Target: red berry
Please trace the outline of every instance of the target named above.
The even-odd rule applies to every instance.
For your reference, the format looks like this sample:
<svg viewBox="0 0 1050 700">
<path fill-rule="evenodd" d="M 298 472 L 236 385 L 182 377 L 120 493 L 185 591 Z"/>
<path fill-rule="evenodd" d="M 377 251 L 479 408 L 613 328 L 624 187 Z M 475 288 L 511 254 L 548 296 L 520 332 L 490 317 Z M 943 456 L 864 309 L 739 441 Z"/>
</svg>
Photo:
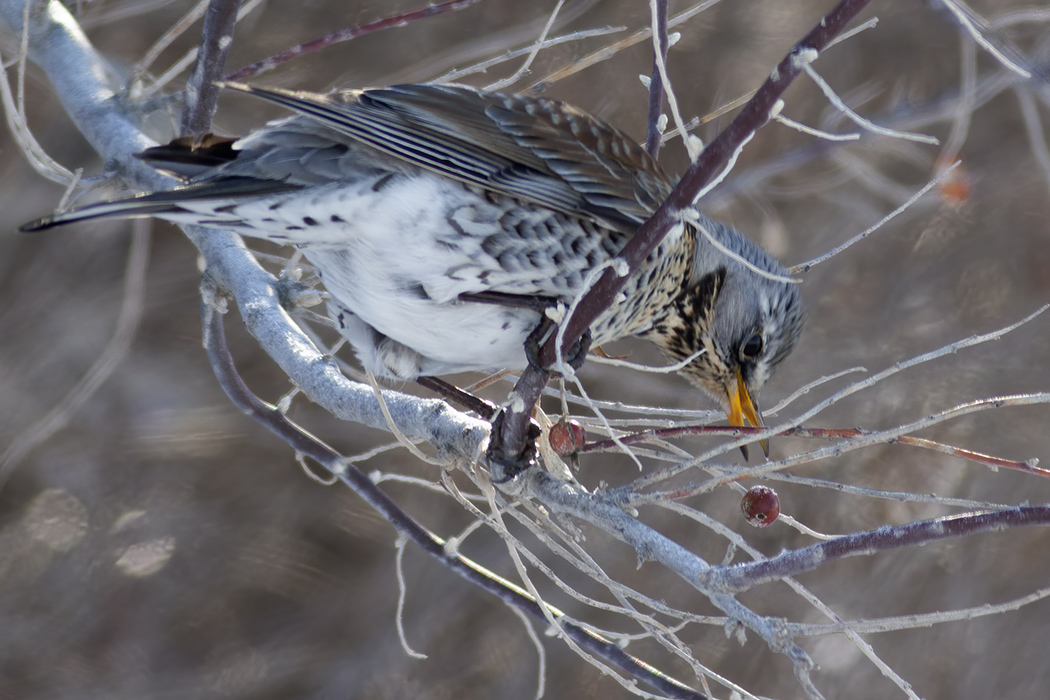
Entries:
<svg viewBox="0 0 1050 700">
<path fill-rule="evenodd" d="M 568 456 L 576 453 L 586 442 L 586 432 L 580 423 L 574 420 L 563 420 L 552 425 L 549 434 L 549 442 L 555 453 L 560 456 Z"/>
<path fill-rule="evenodd" d="M 776 521 L 780 513 L 780 506 L 778 494 L 770 487 L 760 485 L 751 487 L 745 494 L 741 502 L 741 509 L 748 523 L 759 528 L 767 527 Z"/>
</svg>

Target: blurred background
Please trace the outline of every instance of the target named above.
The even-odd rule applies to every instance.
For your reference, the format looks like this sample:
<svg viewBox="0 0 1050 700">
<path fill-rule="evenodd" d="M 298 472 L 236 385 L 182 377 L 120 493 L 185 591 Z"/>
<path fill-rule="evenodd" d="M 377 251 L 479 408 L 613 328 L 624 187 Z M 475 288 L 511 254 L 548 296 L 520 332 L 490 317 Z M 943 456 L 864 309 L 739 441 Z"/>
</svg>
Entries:
<svg viewBox="0 0 1050 700">
<path fill-rule="evenodd" d="M 537 689 L 537 653 L 516 615 L 409 546 L 404 554 L 406 637 L 427 659 L 409 659 L 396 638 L 395 531 L 345 487 L 324 487 L 306 477 L 287 446 L 235 410 L 215 381 L 200 345 L 197 253 L 175 227 L 155 223 L 142 293 L 125 294 L 131 223 L 104 221 L 26 237 L 16 227 L 57 207 L 64 190 L 34 174 L 5 129 L 0 140 L 0 454 L 35 432 L 114 341 L 117 325 L 136 329 L 110 376 L 62 428 L 21 456 L 0 493 L 0 696 L 12 698 L 532 698 Z M 1024 86 L 967 38 L 940 4 L 890 0 L 868 8 L 878 25 L 827 51 L 815 67 L 853 107 L 881 124 L 931 133 L 943 141 L 968 122 L 957 151 L 878 137 L 834 145 L 774 124 L 762 129 L 704 208 L 759 241 L 791 266 L 816 257 L 880 220 L 926 183 L 943 161 L 964 160 L 954 177 L 875 235 L 804 275 L 810 322 L 800 344 L 762 395 L 767 408 L 811 381 L 854 366 L 874 371 L 961 338 L 1010 325 L 1050 300 L 1050 202 L 1043 131 L 1045 79 Z M 1033 527 L 834 563 L 798 579 L 844 619 L 867 619 L 1001 603 L 1050 583 L 1049 532 Z M 249 82 L 317 90 L 431 80 L 535 41 L 556 3 L 482 0 L 473 6 L 346 42 L 281 66 Z M 1006 614 L 866 637 L 883 660 L 926 698 L 1043 698 L 1050 674 L 1042 652 L 1050 637 L 1050 602 Z M 807 0 L 740 0 L 718 3 L 682 24 L 668 60 L 671 78 L 685 118 L 707 115 L 756 88 L 781 58 L 834 4 Z M 890 428 L 977 398 L 1050 389 L 1047 316 L 997 340 L 902 373 L 818 416 L 813 426 Z M 644 141 L 647 94 L 637 75 L 651 73 L 651 44 L 645 39 L 585 68 L 579 61 L 648 25 L 648 3 L 627 0 L 567 2 L 551 34 L 610 27 L 626 29 L 544 50 L 512 91 L 547 83 L 544 95 L 569 100 Z M 882 445 L 808 465 L 795 473 L 855 486 L 1006 504 L 1050 501 L 1050 481 L 899 445 Z M 332 31 L 421 7 L 408 0 L 334 3 L 270 1 L 260 5 L 239 25 L 229 64 L 231 70 Z M 70 6 L 117 74 L 129 77 L 147 49 L 192 6 L 184 0 L 90 0 Z M 871 498 L 795 484 L 777 484 L 784 511 L 822 533 L 846 533 L 960 511 L 940 505 Z M 681 633 L 699 661 L 761 697 L 802 698 L 789 663 L 751 634 L 743 647 L 716 626 L 693 625 Z M 984 411 L 937 426 L 921 436 L 1011 459 L 1050 458 L 1047 406 Z M 821 667 L 814 680 L 828 698 L 904 697 L 843 636 L 802 641 Z M 106 169 L 66 118 L 41 72 L 30 68 L 25 84 L 29 123 L 45 149 L 66 166 L 101 176 Z M 712 409 L 683 380 L 588 364 L 581 373 L 589 393 L 599 398 L 691 409 Z M 586 529 L 588 549 L 610 574 L 699 614 L 716 614 L 705 599 L 651 562 L 640 567 L 628 547 Z M 996 24 L 993 33 L 1040 66 L 1047 59 L 1049 14 L 1013 0 L 980 0 L 972 9 Z M 546 638 L 549 698 L 621 698 L 629 694 L 553 639 Z M 783 524 L 753 531 L 740 520 L 739 495 L 727 489 L 688 502 L 743 534 L 766 555 L 815 541 Z M 473 519 L 450 498 L 414 486 L 390 483 L 387 490 L 426 526 L 445 538 L 460 533 Z M 292 386 L 230 314 L 226 331 L 241 372 L 256 393 L 274 402 Z M 347 455 L 391 442 L 384 433 L 337 421 L 300 398 L 289 415 Z M 784 114 L 815 127 L 852 131 L 804 77 L 787 94 Z M 656 510 L 642 518 L 711 561 L 721 562 L 726 546 L 694 523 Z M 828 621 L 778 583 L 741 596 L 757 612 L 813 623 Z M 234 95 L 222 99 L 215 130 L 238 135 L 281 113 Z M 581 482 L 620 484 L 638 475 L 627 460 L 596 456 L 582 458 Z M 463 552 L 503 575 L 513 575 L 504 544 L 480 530 L 465 542 Z M 436 470 L 395 449 L 359 466 L 436 480 Z M 634 643 L 627 649 L 692 685 L 690 668 L 654 645 Z M 159 76 L 199 40 L 198 24 L 165 49 L 149 72 Z M 523 58 L 456 79 L 482 87 L 515 72 Z M 848 384 L 858 373 L 818 387 L 791 409 L 798 412 Z M 660 157 L 667 170 L 681 172 L 687 163 L 680 141 L 671 141 Z M 551 601 L 612 630 L 624 622 L 589 613 L 564 595 Z M 814 442 L 783 438 L 773 441 L 774 458 L 814 447 Z M 655 363 L 657 355 L 642 344 L 625 343 L 612 350 Z M 695 133 L 707 142 L 732 115 L 708 119 Z M 15 55 L 17 38 L 4 26 L 0 46 L 5 62 Z M 171 137 L 170 121 L 160 113 L 152 121 L 158 140 Z M 696 439 L 679 443 L 695 453 L 711 443 Z M 972 67 L 974 98 L 967 107 L 967 65 Z M 672 17 L 692 6 L 672 1 Z"/>
</svg>

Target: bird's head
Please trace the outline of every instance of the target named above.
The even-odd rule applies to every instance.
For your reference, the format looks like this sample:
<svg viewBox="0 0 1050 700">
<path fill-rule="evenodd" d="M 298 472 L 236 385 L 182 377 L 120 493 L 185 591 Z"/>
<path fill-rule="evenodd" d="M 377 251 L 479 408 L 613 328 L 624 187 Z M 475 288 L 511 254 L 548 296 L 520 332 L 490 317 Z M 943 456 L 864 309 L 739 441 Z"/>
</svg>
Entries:
<svg viewBox="0 0 1050 700">
<path fill-rule="evenodd" d="M 704 218 L 699 224 L 704 228 L 697 235 L 697 250 L 691 277 L 678 303 L 679 319 L 678 328 L 685 329 L 666 349 L 680 359 L 702 352 L 681 371 L 687 378 L 715 400 L 725 411 L 731 425 L 736 427 L 764 425 L 758 403 L 759 393 L 776 368 L 793 349 L 805 319 L 805 312 L 797 285 L 789 281 L 789 273 L 779 262 L 756 244 L 723 224 Z M 763 449 L 768 455 L 768 444 L 763 441 Z"/>
</svg>

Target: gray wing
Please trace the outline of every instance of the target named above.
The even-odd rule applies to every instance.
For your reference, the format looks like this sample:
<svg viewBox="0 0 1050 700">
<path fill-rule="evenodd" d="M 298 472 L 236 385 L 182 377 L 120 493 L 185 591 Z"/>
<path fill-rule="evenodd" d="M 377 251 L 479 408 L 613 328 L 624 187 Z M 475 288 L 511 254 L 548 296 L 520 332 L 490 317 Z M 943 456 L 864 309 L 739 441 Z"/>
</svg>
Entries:
<svg viewBox="0 0 1050 700">
<path fill-rule="evenodd" d="M 28 223 L 21 230 L 38 230 L 79 220 L 111 216 L 146 216 L 178 211 L 180 201 L 233 200 L 271 195 L 313 185 L 326 184 L 368 169 L 396 170 L 396 163 L 382 163 L 352 146 L 360 142 L 410 167 L 419 167 L 506 196 L 531 202 L 568 215 L 594 221 L 629 236 L 649 217 L 672 188 L 666 174 L 648 154 L 622 132 L 572 106 L 550 99 L 483 91 L 456 85 L 409 85 L 339 92 L 331 95 L 258 88 L 227 82 L 226 86 L 277 103 L 303 115 L 275 122 L 239 141 L 209 136 L 200 144 L 181 139 L 139 155 L 150 164 L 187 180 L 187 185 L 168 192 L 157 192 L 88 206 Z"/>
<path fill-rule="evenodd" d="M 634 233 L 672 189 L 667 175 L 643 149 L 617 129 L 569 105 L 550 99 L 481 91 L 456 85 L 407 85 L 341 92 L 330 95 L 259 88 L 226 82 L 225 86 L 277 103 L 347 137 L 419 167 L 508 196 L 532 202 L 577 217 L 595 220 L 624 233 Z"/>
</svg>

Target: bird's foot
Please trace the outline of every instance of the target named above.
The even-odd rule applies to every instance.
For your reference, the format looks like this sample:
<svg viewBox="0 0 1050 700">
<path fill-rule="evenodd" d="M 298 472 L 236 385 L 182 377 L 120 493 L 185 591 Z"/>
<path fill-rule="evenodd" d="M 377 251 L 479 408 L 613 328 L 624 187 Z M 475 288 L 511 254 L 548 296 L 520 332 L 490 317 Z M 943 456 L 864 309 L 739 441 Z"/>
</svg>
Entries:
<svg viewBox="0 0 1050 700">
<path fill-rule="evenodd" d="M 565 360 L 570 367 L 574 370 L 580 369 L 584 363 L 592 343 L 592 336 L 591 332 L 588 328 L 574 344 L 569 353 L 565 356 Z"/>
<path fill-rule="evenodd" d="M 538 371 L 549 372 L 551 368 L 540 361 L 541 350 L 550 333 L 555 332 L 556 326 L 550 319 L 545 319 L 526 339 L 524 349 L 529 365 Z M 574 370 L 578 370 L 584 363 L 591 346 L 592 338 L 589 328 L 563 356 L 564 362 Z"/>
<path fill-rule="evenodd" d="M 541 433 L 539 426 L 534 421 L 528 420 L 526 437 L 522 451 L 516 454 L 508 453 L 504 438 L 504 427 L 506 423 L 506 409 L 500 411 L 492 422 L 488 448 L 486 456 L 492 482 L 498 485 L 507 483 L 522 473 L 538 464 L 537 441 Z"/>
</svg>

